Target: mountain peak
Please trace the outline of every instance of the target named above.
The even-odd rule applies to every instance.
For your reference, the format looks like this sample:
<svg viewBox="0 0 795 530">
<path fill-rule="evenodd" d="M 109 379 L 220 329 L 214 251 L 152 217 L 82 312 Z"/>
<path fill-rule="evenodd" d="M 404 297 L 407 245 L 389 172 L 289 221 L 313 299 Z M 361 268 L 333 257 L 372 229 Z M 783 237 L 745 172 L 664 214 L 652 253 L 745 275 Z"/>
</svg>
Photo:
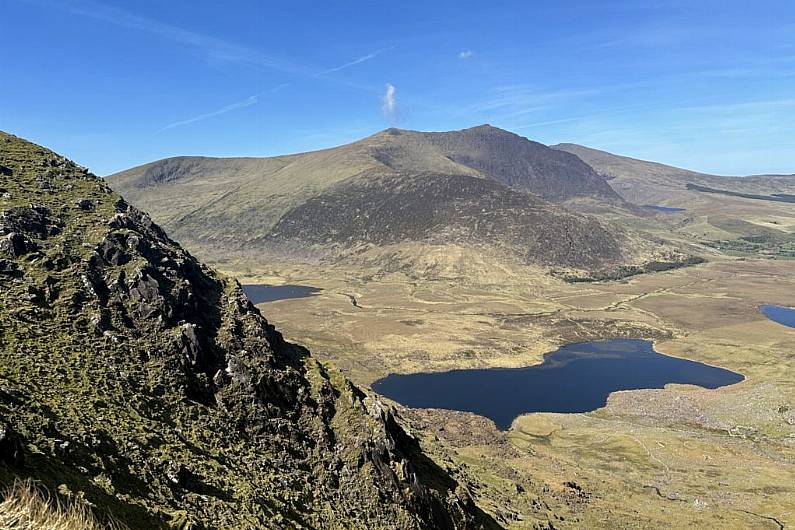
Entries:
<svg viewBox="0 0 795 530">
<path fill-rule="evenodd" d="M 387 136 L 398 136 L 404 134 L 437 135 L 443 134 L 450 135 L 472 133 L 488 133 L 518 136 L 514 133 L 487 123 L 469 127 L 463 129 L 448 131 L 424 131 L 392 127 L 382 130 L 374 136 L 382 135 Z"/>
<path fill-rule="evenodd" d="M 380 162 L 395 170 L 416 172 L 421 171 L 434 171 L 473 174 L 491 179 L 517 190 L 536 194 L 547 200 L 558 202 L 581 197 L 593 197 L 619 204 L 622 200 L 607 183 L 585 162 L 573 154 L 554 149 L 511 132 L 486 123 L 465 129 L 442 132 L 426 132 L 388 129 L 377 135 L 378 141 L 369 145 Z"/>
<path fill-rule="evenodd" d="M 462 131 L 488 131 L 495 132 L 508 133 L 509 131 L 499 128 L 487 123 L 483 124 L 464 129 Z"/>
</svg>

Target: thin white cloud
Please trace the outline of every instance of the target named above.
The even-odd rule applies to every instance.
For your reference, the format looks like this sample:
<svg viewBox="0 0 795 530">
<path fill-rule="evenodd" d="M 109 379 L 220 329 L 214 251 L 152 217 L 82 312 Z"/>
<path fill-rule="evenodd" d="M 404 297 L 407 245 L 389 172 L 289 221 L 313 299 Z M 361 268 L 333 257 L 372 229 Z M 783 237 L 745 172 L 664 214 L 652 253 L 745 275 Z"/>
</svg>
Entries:
<svg viewBox="0 0 795 530">
<path fill-rule="evenodd" d="M 462 111 L 467 114 L 486 112 L 501 112 L 511 116 L 526 114 L 532 111 L 538 111 L 551 108 L 573 100 L 599 95 L 608 89 L 603 87 L 572 89 L 540 89 L 534 86 L 522 85 L 511 85 L 493 88 L 488 97 L 463 108 Z"/>
<path fill-rule="evenodd" d="M 21 0 L 48 9 L 58 9 L 68 13 L 151 34 L 198 50 L 211 59 L 270 69 L 307 78 L 318 79 L 322 77 L 335 83 L 367 92 L 377 92 L 376 88 L 356 83 L 349 80 L 330 78 L 323 75 L 342 70 L 369 60 L 392 48 L 387 48 L 371 53 L 339 66 L 323 71 L 245 46 L 209 35 L 192 31 L 154 19 L 138 15 L 130 11 L 107 5 L 95 0 L 74 0 L 70 2 L 47 0 Z"/>
<path fill-rule="evenodd" d="M 186 119 L 174 122 L 165 126 L 154 133 L 158 134 L 167 130 L 201 121 L 228 113 L 228 112 L 252 106 L 257 104 L 261 96 L 269 93 L 273 93 L 289 85 L 289 83 L 283 83 L 264 92 L 253 95 L 243 100 L 232 103 L 214 111 L 205 113 Z"/>
<path fill-rule="evenodd" d="M 262 95 L 275 92 L 282 88 L 289 85 L 289 83 L 284 83 L 264 92 L 251 96 L 244 100 L 233 103 L 211 112 L 200 114 L 191 118 L 172 123 L 156 131 L 157 134 L 173 128 L 194 123 L 203 120 L 221 115 L 231 111 L 252 106 L 259 102 L 258 98 Z M 391 47 L 378 50 L 369 54 L 357 58 L 349 62 L 333 68 L 321 72 L 312 77 L 325 75 L 331 73 L 337 72 L 372 59 L 384 52 L 395 48 Z M 392 87 L 392 102 L 391 106 L 394 107 L 394 87 Z M 391 114 L 392 110 L 387 113 Z"/>
<path fill-rule="evenodd" d="M 208 35 L 195 32 L 157 20 L 138 15 L 132 12 L 91 0 L 78 0 L 71 2 L 54 2 L 50 0 L 23 0 L 50 9 L 58 9 L 73 14 L 97 20 L 130 29 L 147 32 L 165 39 L 198 49 L 207 54 L 210 58 L 268 68 L 299 75 L 312 75 L 315 74 L 305 67 L 251 48 Z"/>
<path fill-rule="evenodd" d="M 385 86 L 385 92 L 382 98 L 382 110 L 385 116 L 391 119 L 393 119 L 395 115 L 396 107 L 396 89 L 392 84 L 388 83 Z"/>
<path fill-rule="evenodd" d="M 309 79 L 322 79 L 369 93 L 377 93 L 377 88 L 349 80 L 326 77 L 327 74 L 335 73 L 370 60 L 395 47 L 384 48 L 357 58 L 344 64 L 322 71 L 270 54 L 213 36 L 192 31 L 154 19 L 138 15 L 132 12 L 93 0 L 74 0 L 68 3 L 50 0 L 20 0 L 50 10 L 57 9 L 73 15 L 80 16 L 125 28 L 148 33 L 199 51 L 210 59 L 275 70 Z M 238 109 L 255 105 L 261 93 L 213 111 L 201 114 L 191 118 L 172 123 L 160 129 L 157 133 L 176 127 L 194 123 Z"/>
<path fill-rule="evenodd" d="M 394 49 L 394 47 L 390 47 L 388 48 L 384 48 L 357 58 L 349 62 L 333 68 L 320 72 L 319 76 L 320 75 L 325 75 L 331 73 L 337 72 L 362 63 L 370 60 L 387 51 Z"/>
<path fill-rule="evenodd" d="M 782 99 L 760 100 L 712 104 L 676 108 L 673 110 L 679 110 L 691 112 L 694 111 L 711 111 L 720 114 L 727 114 L 731 115 L 739 111 L 771 111 L 785 107 L 795 107 L 795 98 L 780 98 Z"/>
<path fill-rule="evenodd" d="M 564 118 L 537 122 L 523 125 L 509 127 L 513 131 L 533 128 L 540 127 L 557 124 L 578 121 L 585 119 L 587 117 L 571 117 L 569 118 Z"/>
<path fill-rule="evenodd" d="M 155 133 L 159 133 L 177 127 L 190 124 L 227 113 L 234 110 L 251 106 L 258 103 L 258 96 L 250 96 L 244 100 L 227 105 L 215 111 L 210 112 L 198 115 L 194 117 L 172 123 L 160 129 Z"/>
<path fill-rule="evenodd" d="M 471 58 L 474 54 L 471 50 L 467 49 L 467 50 L 460 51 L 458 54 L 458 58 L 462 60 L 465 60 Z"/>
</svg>

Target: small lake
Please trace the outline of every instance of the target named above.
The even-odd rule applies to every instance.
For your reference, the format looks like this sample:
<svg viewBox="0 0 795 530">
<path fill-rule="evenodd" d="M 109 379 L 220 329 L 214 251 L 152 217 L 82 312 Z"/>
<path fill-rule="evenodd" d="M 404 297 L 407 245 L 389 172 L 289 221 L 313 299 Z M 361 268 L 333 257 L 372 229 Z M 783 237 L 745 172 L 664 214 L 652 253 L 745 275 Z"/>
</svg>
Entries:
<svg viewBox="0 0 795 530">
<path fill-rule="evenodd" d="M 297 285 L 278 285 L 256 284 L 247 284 L 242 286 L 244 292 L 254 305 L 258 304 L 280 300 L 299 298 L 313 296 L 322 290 L 316 287 Z"/>
<path fill-rule="evenodd" d="M 576 413 L 592 411 L 605 406 L 609 393 L 622 390 L 661 388 L 670 383 L 690 384 L 712 389 L 740 382 L 745 377 L 731 371 L 697 362 L 664 355 L 654 351 L 651 341 L 635 339 L 617 339 L 570 344 L 546 355 L 542 364 L 531 367 L 457 370 L 437 373 L 391 374 L 372 384 L 373 390 L 408 407 L 421 408 L 437 408 L 472 412 L 492 419 L 500 430 L 507 430 L 518 415 L 534 412 Z"/>
<path fill-rule="evenodd" d="M 766 317 L 775 322 L 790 327 L 795 328 L 795 308 L 773 305 L 762 305 L 758 308 Z"/>
<path fill-rule="evenodd" d="M 686 211 L 686 208 L 669 207 L 657 205 L 650 205 L 642 205 L 643 208 L 651 209 L 660 212 L 669 213 L 673 213 L 677 212 Z"/>
</svg>

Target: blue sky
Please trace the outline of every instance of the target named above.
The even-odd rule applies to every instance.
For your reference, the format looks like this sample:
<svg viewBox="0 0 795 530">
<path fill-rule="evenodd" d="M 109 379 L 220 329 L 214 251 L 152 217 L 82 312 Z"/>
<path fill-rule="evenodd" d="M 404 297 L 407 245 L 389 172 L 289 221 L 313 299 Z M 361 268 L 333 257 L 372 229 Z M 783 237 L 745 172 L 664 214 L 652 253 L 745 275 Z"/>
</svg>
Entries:
<svg viewBox="0 0 795 530">
<path fill-rule="evenodd" d="M 391 126 L 423 130 L 448 130 L 489 123 L 545 143 L 575 142 L 624 154 L 718 174 L 795 173 L 795 1 L 736 0 L 466 1 L 285 1 L 241 0 L 220 2 L 177 0 L 1 0 L 2 50 L 0 54 L 0 128 L 46 145 L 103 174 L 164 157 L 183 154 L 259 156 L 304 151 L 346 143 Z"/>
</svg>

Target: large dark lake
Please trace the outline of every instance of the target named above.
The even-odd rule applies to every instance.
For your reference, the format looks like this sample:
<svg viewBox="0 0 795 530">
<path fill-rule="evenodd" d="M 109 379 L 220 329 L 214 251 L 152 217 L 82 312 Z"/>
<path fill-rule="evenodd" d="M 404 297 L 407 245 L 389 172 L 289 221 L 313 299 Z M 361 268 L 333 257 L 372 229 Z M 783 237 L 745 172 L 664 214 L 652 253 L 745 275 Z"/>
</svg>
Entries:
<svg viewBox="0 0 795 530">
<path fill-rule="evenodd" d="M 375 382 L 371 387 L 377 392 L 406 406 L 418 408 L 437 408 L 472 412 L 492 419 L 500 430 L 508 430 L 514 418 L 524 413 L 539 412 L 571 413 L 592 411 L 604 406 L 609 393 L 620 390 L 661 388 L 670 383 L 691 384 L 712 389 L 740 382 L 745 378 L 738 373 L 697 362 L 663 355 L 655 351 L 651 342 L 637 339 L 620 339 L 571 344 L 547 354 L 542 364 L 530 367 L 514 369 L 503 368 L 459 370 L 438 373 L 392 374 Z"/>
<path fill-rule="evenodd" d="M 759 308 L 764 315 L 771 320 L 783 325 L 795 328 L 795 308 L 773 305 L 761 305 Z"/>
<path fill-rule="evenodd" d="M 295 285 L 277 285 L 255 284 L 247 284 L 242 286 L 244 292 L 248 297 L 252 303 L 257 304 L 287 299 L 300 298 L 314 295 L 320 292 L 321 289 L 309 286 Z"/>
</svg>

